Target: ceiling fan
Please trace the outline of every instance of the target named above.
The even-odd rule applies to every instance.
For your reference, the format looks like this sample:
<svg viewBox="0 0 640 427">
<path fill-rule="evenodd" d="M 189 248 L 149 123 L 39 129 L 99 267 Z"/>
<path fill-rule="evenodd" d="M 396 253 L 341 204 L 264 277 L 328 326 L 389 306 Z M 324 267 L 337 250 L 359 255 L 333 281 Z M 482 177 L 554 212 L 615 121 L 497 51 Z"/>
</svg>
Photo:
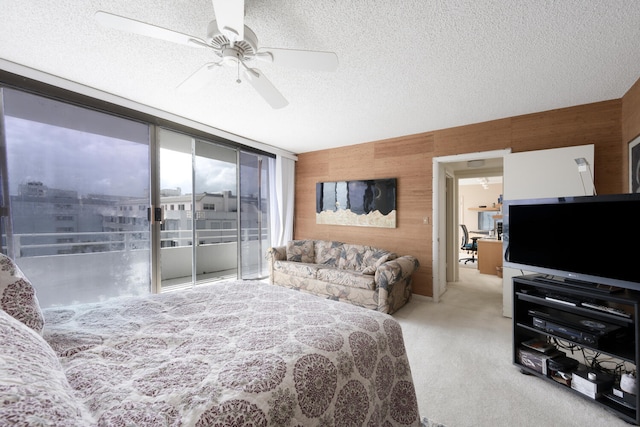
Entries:
<svg viewBox="0 0 640 427">
<path fill-rule="evenodd" d="M 279 65 L 322 71 L 336 71 L 338 64 L 337 54 L 330 52 L 259 47 L 256 35 L 250 28 L 244 25 L 244 0 L 212 0 L 215 18 L 208 26 L 206 40 L 193 36 L 103 11 L 95 12 L 95 19 L 104 26 L 154 38 L 199 48 L 211 49 L 214 54 L 214 60 L 205 64 L 180 84 L 177 89 L 185 91 L 195 91 L 207 83 L 218 68 L 225 66 L 237 67 L 239 84 L 241 71 L 245 78 L 273 109 L 286 107 L 289 103 L 284 97 L 259 69 L 249 67 L 246 63 L 255 60 L 269 62 Z"/>
</svg>

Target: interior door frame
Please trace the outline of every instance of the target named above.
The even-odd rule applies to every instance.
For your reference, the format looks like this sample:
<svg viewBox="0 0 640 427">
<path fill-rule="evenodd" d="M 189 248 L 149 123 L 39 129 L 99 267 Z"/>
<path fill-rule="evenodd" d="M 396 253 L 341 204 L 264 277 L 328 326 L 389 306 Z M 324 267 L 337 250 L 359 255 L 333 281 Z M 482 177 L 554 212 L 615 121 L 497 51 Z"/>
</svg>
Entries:
<svg viewBox="0 0 640 427">
<path fill-rule="evenodd" d="M 447 266 L 457 259 L 458 249 L 452 240 L 456 234 L 454 229 L 457 225 L 457 196 L 447 198 L 447 163 L 503 157 L 511 154 L 511 148 L 506 149 L 478 152 L 436 157 L 433 158 L 432 205 L 433 214 L 432 229 L 432 248 L 433 258 L 432 279 L 433 301 L 438 303 L 440 298 L 447 288 Z"/>
</svg>

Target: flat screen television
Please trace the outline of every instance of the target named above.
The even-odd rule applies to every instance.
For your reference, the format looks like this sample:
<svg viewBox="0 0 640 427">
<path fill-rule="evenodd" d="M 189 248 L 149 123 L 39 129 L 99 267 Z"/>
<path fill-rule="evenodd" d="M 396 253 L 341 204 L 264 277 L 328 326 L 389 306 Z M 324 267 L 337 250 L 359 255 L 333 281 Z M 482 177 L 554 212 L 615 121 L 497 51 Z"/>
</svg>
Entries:
<svg viewBox="0 0 640 427">
<path fill-rule="evenodd" d="M 505 200 L 503 207 L 503 234 L 504 266 L 547 275 L 573 286 L 589 286 L 598 285 L 613 286 L 640 290 L 640 268 L 637 261 L 640 244 L 640 194 L 617 194 L 608 195 L 512 200 Z"/>
</svg>

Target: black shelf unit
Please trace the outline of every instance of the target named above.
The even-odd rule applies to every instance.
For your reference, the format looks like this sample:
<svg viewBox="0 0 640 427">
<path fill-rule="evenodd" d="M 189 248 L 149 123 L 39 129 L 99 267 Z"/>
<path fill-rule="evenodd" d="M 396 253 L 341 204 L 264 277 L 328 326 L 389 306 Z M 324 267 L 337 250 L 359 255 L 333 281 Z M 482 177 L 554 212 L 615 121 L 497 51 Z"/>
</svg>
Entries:
<svg viewBox="0 0 640 427">
<path fill-rule="evenodd" d="M 593 286 L 567 286 L 561 278 L 557 280 L 547 275 L 534 274 L 513 277 L 513 363 L 524 373 L 534 375 L 559 386 L 568 388 L 577 395 L 602 406 L 628 423 L 640 425 L 640 394 L 632 397 L 634 401 L 615 400 L 605 393 L 594 398 L 571 388 L 567 382 L 563 383 L 553 378 L 549 369 L 543 369 L 537 365 L 533 367 L 523 364 L 519 356 L 522 349 L 536 357 L 543 354 L 527 348 L 523 343 L 531 340 L 573 346 L 575 353 L 567 352 L 567 349 L 557 348 L 569 357 L 580 359 L 576 354 L 582 354 L 582 349 L 593 355 L 624 365 L 627 370 L 637 370 L 640 354 L 639 324 L 640 292 L 629 289 L 620 289 L 614 292 L 605 292 Z M 627 315 L 614 314 L 583 305 L 589 303 L 619 309 Z M 597 368 L 586 366 L 582 360 L 578 369 L 599 372 Z M 607 334 L 601 332 L 604 324 L 608 326 Z M 543 356 L 541 364 L 547 364 Z M 588 329 L 596 323 L 597 328 Z"/>
</svg>

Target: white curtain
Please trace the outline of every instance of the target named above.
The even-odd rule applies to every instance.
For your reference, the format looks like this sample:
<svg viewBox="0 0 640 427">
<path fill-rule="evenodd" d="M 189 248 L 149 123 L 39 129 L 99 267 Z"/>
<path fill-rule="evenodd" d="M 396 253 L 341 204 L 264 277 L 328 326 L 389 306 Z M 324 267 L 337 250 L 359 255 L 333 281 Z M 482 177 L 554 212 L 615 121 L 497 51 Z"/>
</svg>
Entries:
<svg viewBox="0 0 640 427">
<path fill-rule="evenodd" d="M 284 245 L 293 238 L 294 195 L 295 173 L 295 162 L 294 160 L 277 155 L 275 159 L 271 158 L 269 160 L 270 176 L 276 178 L 270 180 L 270 234 L 272 247 Z"/>
</svg>

